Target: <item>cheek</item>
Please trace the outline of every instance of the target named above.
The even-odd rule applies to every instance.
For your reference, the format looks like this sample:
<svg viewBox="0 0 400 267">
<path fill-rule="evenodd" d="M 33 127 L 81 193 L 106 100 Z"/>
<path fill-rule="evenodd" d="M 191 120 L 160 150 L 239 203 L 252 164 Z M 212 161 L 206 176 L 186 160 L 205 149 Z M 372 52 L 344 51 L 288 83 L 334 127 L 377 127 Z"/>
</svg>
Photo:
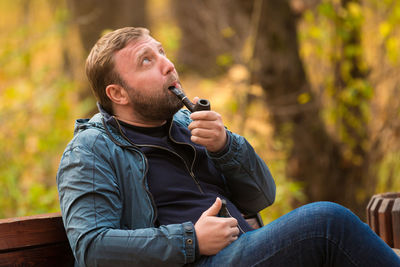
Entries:
<svg viewBox="0 0 400 267">
<path fill-rule="evenodd" d="M 164 84 L 164 80 L 162 75 L 160 75 L 158 71 L 157 71 L 153 69 L 148 71 L 137 76 L 137 80 L 135 81 L 140 88 L 145 88 L 149 89 L 154 90 L 162 88 Z"/>
</svg>

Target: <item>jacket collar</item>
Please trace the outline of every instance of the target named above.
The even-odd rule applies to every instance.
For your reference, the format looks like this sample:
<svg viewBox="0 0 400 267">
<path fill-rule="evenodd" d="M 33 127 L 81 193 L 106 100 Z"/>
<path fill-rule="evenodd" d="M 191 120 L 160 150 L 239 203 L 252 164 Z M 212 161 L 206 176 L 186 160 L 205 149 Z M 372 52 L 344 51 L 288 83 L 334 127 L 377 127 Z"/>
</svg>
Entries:
<svg viewBox="0 0 400 267">
<path fill-rule="evenodd" d="M 87 129 L 96 129 L 108 135 L 113 142 L 120 146 L 131 146 L 131 144 L 121 136 L 118 129 L 110 122 L 116 118 L 106 112 L 98 102 L 97 106 L 100 112 L 96 114 L 90 119 L 80 119 L 76 120 L 75 124 L 74 135 L 78 134 L 78 133 Z"/>
<path fill-rule="evenodd" d="M 91 128 L 95 128 L 107 134 L 115 144 L 122 146 L 133 146 L 121 135 L 120 131 L 123 129 L 119 129 L 118 124 L 115 117 L 107 112 L 98 102 L 97 105 L 99 113 L 95 114 L 91 119 L 78 119 L 75 124 L 74 135 L 83 130 Z M 187 110 L 180 110 L 173 116 L 173 121 L 179 125 L 179 126 L 186 127 L 190 124 L 191 120 L 189 116 L 190 112 Z"/>
</svg>

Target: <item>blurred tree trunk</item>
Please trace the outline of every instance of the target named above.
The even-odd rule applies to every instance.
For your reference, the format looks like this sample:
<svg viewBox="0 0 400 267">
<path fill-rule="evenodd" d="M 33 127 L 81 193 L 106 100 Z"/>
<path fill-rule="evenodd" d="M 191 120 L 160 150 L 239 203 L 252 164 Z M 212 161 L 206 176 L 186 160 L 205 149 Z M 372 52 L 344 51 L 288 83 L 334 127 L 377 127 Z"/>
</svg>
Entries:
<svg viewBox="0 0 400 267">
<path fill-rule="evenodd" d="M 73 22 L 77 23 L 84 48 L 88 53 L 99 38 L 104 30 L 109 29 L 113 29 L 111 30 L 128 26 L 143 27 L 147 26 L 147 17 L 145 8 L 146 0 L 104 0 L 100 1 L 92 0 L 67 0 L 68 6 L 71 11 Z"/>
<path fill-rule="evenodd" d="M 255 80 L 260 83 L 267 94 L 266 102 L 272 113 L 277 137 L 283 136 L 284 140 L 288 140 L 292 143 L 288 160 L 287 171 L 288 176 L 305 183 L 305 193 L 310 201 L 328 200 L 343 204 L 356 210 L 360 210 L 354 197 L 354 190 L 353 179 L 348 174 L 340 152 L 340 144 L 327 133 L 325 125 L 321 118 L 321 106 L 309 84 L 298 52 L 299 50 L 297 39 L 296 18 L 291 9 L 288 1 L 263 1 L 261 18 L 255 52 L 256 63 L 259 67 L 255 72 Z"/>
<path fill-rule="evenodd" d="M 292 141 L 288 161 L 287 170 L 288 176 L 305 183 L 305 191 L 310 201 L 321 200 L 328 200 L 337 201 L 342 191 L 337 188 L 339 179 L 345 179 L 341 174 L 340 168 L 335 167 L 340 158 L 337 148 L 337 144 L 329 137 L 325 130 L 325 126 L 320 117 L 320 107 L 318 101 L 314 95 L 307 80 L 301 60 L 298 53 L 298 47 L 296 25 L 296 19 L 290 8 L 288 1 L 263 1 L 261 18 L 255 52 L 256 63 L 259 67 L 255 72 L 255 80 L 260 83 L 267 94 L 266 102 L 272 113 L 277 137 Z M 299 103 L 299 96 L 303 96 L 305 100 Z"/>
<path fill-rule="evenodd" d="M 183 37 L 179 60 L 191 68 L 202 73 L 206 72 L 214 74 L 224 69 L 210 71 L 210 67 L 217 62 L 218 55 L 230 53 L 234 63 L 244 63 L 240 55 L 251 30 L 255 10 L 261 12 L 255 34 L 256 39 L 252 62 L 248 62 L 253 73 L 252 82 L 261 84 L 267 95 L 266 102 L 272 114 L 272 119 L 276 132 L 276 137 L 288 143 L 289 154 L 287 168 L 287 175 L 296 180 L 304 182 L 305 191 L 309 201 L 329 200 L 345 205 L 363 216 L 365 203 L 361 203 L 357 198 L 356 194 L 363 190 L 368 170 L 365 165 L 345 157 L 342 149 L 343 145 L 341 140 L 328 134 L 326 127 L 320 115 L 322 108 L 307 79 L 299 54 L 299 47 L 297 37 L 296 20 L 298 16 L 291 7 L 292 2 L 288 0 L 222 1 L 212 0 L 196 2 L 181 1 L 175 0 L 178 22 L 183 32 Z M 220 33 L 230 28 L 234 34 L 228 38 Z M 303 8 L 298 6 L 296 12 L 301 12 Z M 235 18 L 239 18 L 239 23 L 235 23 Z M 354 116 L 359 117 L 354 109 Z M 317 1 L 312 1 L 314 6 Z M 366 140 L 363 136 L 361 141 Z"/>
<path fill-rule="evenodd" d="M 252 1 L 213 0 L 191 1 L 172 0 L 173 11 L 177 20 L 178 25 L 182 32 L 182 37 L 177 60 L 181 66 L 180 71 L 194 71 L 200 73 L 205 76 L 214 76 L 223 73 L 230 64 L 241 62 L 241 48 L 247 35 L 249 20 L 248 13 L 251 12 L 252 5 Z M 240 8 L 249 9 L 244 13 Z M 238 4 L 240 2 L 244 3 Z"/>
<path fill-rule="evenodd" d="M 368 194 L 366 186 L 368 179 L 374 177 L 370 174 L 368 153 L 365 146 L 368 139 L 366 114 L 361 110 L 363 105 L 368 102 L 367 93 L 359 93 L 355 105 L 354 98 L 348 102 L 344 101 L 340 90 L 352 90 L 362 81 L 366 80 L 366 71 L 361 69 L 361 53 L 347 54 L 348 48 L 361 47 L 360 40 L 360 34 L 361 24 L 354 23 L 352 28 L 348 33 L 349 38 L 341 40 L 342 44 L 340 56 L 336 58 L 337 71 L 336 75 L 338 112 L 344 108 L 348 112 L 339 116 L 341 128 L 338 132 L 346 132 L 346 137 L 330 135 L 321 117 L 322 108 L 307 79 L 299 54 L 299 48 L 297 40 L 296 17 L 289 5 L 289 1 L 271 1 L 263 1 L 262 12 L 257 39 L 255 53 L 255 65 L 259 66 L 255 71 L 255 80 L 262 85 L 267 94 L 266 102 L 272 113 L 277 137 L 281 135 L 292 143 L 288 160 L 287 171 L 288 176 L 305 183 L 305 193 L 310 201 L 330 200 L 341 204 L 354 210 L 360 217 L 364 217 L 364 212 Z M 338 32 L 348 28 L 348 17 L 338 19 Z M 358 3 L 358 0 L 342 0 L 342 7 L 348 15 L 349 2 Z M 350 71 L 346 73 L 347 81 L 343 76 L 343 69 L 350 65 Z M 360 90 L 368 91 L 368 88 L 364 88 Z"/>
<path fill-rule="evenodd" d="M 105 30 L 114 30 L 120 28 L 129 26 L 140 27 L 147 27 L 148 21 L 146 10 L 146 0 L 104 0 L 100 1 L 92 0 L 67 0 L 67 6 L 71 13 L 71 17 L 72 23 L 77 25 L 83 48 L 85 51 L 84 55 L 87 55 Z M 91 99 L 93 96 L 89 89 L 89 85 L 86 79 L 80 94 L 80 99 Z M 94 104 L 90 110 L 89 108 L 88 116 L 97 112 L 97 108 Z"/>
</svg>

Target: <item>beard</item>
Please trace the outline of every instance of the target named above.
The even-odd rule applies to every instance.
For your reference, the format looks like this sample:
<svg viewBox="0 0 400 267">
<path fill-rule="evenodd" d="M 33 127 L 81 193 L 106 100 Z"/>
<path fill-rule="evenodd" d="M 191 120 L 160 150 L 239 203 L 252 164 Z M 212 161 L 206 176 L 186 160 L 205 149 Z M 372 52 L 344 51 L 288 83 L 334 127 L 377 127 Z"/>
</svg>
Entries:
<svg viewBox="0 0 400 267">
<path fill-rule="evenodd" d="M 136 89 L 129 86 L 125 83 L 123 86 L 125 87 L 128 93 L 129 97 L 131 101 L 133 110 L 145 120 L 152 121 L 163 120 L 167 120 L 172 118 L 174 114 L 182 108 L 183 104 L 180 99 L 171 93 L 168 88 L 164 86 L 161 90 L 155 90 L 156 93 L 152 95 L 143 95 L 141 91 Z"/>
</svg>

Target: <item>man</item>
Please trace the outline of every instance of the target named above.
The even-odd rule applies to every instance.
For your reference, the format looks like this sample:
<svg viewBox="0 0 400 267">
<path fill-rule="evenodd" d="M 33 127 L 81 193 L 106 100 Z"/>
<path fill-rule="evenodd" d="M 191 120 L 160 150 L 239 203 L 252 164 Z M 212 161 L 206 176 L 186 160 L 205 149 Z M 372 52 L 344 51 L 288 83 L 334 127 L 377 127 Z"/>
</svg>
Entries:
<svg viewBox="0 0 400 267">
<path fill-rule="evenodd" d="M 96 44 L 87 59 L 86 71 L 93 90 L 98 100 L 100 112 L 91 119 L 77 121 L 74 137 L 63 154 L 57 178 L 63 220 L 71 247 L 78 264 L 84 266 L 181 266 L 185 264 L 212 266 L 313 266 L 366 266 L 370 264 L 399 264 L 398 258 L 371 230 L 347 210 L 333 203 L 318 203 L 305 206 L 256 231 L 252 231 L 240 213 L 255 213 L 274 202 L 275 194 L 275 184 L 267 167 L 244 138 L 225 129 L 220 115 L 212 111 L 189 112 L 181 109 L 182 103 L 167 89 L 172 86 L 181 88 L 177 72 L 166 56 L 161 44 L 152 38 L 146 29 L 128 27 L 106 34 Z M 221 199 L 225 199 L 230 217 L 224 218 L 217 216 L 221 206 Z M 360 244 L 369 244 L 360 251 Z"/>
</svg>

